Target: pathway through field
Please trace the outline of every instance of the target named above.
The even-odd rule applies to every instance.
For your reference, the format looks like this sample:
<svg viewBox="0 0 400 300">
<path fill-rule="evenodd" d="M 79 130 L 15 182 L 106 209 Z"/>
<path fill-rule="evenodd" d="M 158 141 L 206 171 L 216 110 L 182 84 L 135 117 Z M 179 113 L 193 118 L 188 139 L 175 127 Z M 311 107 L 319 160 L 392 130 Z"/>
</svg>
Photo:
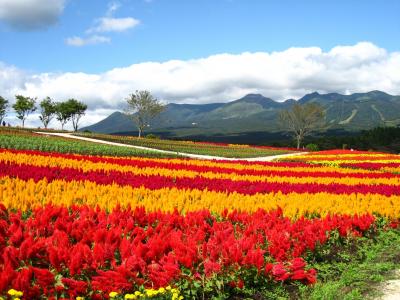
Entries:
<svg viewBox="0 0 400 300">
<path fill-rule="evenodd" d="M 396 279 L 391 280 L 384 282 L 381 286 L 381 290 L 383 294 L 382 296 L 377 299 L 382 300 L 399 300 L 400 298 L 400 270 L 397 270 L 395 274 Z"/>
<path fill-rule="evenodd" d="M 198 159 L 219 160 L 234 160 L 257 161 L 271 161 L 276 159 L 304 154 L 308 152 L 291 153 L 271 156 L 247 158 L 229 158 L 216 156 L 204 155 L 193 154 L 171 151 L 163 150 L 152 148 L 140 146 L 130 145 L 125 144 L 106 141 L 95 139 L 78 136 L 73 135 L 69 133 L 58 133 L 38 132 L 35 133 L 46 135 L 50 135 L 62 137 L 67 138 L 82 140 L 91 142 L 111 145 L 125 147 L 136 148 L 136 149 L 152 151 L 161 153 L 170 154 L 180 155 L 180 156 Z"/>
</svg>

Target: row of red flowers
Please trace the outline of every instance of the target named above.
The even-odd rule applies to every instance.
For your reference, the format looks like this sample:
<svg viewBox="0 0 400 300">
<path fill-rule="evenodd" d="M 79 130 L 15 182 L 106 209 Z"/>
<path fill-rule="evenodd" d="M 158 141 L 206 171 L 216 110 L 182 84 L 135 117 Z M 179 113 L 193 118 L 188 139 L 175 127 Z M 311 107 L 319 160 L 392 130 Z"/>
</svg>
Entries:
<svg viewBox="0 0 400 300">
<path fill-rule="evenodd" d="M 6 176 L 17 177 L 24 180 L 32 179 L 38 181 L 45 178 L 49 181 L 60 179 L 68 181 L 81 181 L 86 180 L 95 182 L 99 184 L 113 184 L 113 183 L 135 187 L 145 187 L 151 189 L 169 188 L 206 190 L 221 192 L 234 192 L 251 195 L 258 193 L 280 192 L 284 194 L 291 193 L 316 193 L 325 192 L 333 194 L 351 194 L 356 192 L 362 194 L 378 194 L 387 196 L 400 195 L 400 186 L 379 184 L 377 185 L 359 184 L 355 185 L 337 184 L 291 183 L 267 182 L 258 182 L 238 181 L 227 179 L 210 179 L 199 176 L 194 178 L 183 177 L 181 178 L 173 178 L 165 176 L 155 175 L 144 176 L 116 171 L 89 171 L 85 172 L 74 168 L 39 167 L 23 164 L 17 164 L 0 162 L 0 176 Z"/>
<path fill-rule="evenodd" d="M 22 212 L 12 213 L 0 205 L 0 295 L 11 288 L 23 291 L 25 299 L 36 299 L 43 295 L 51 298 L 56 296 L 73 297 L 84 295 L 99 300 L 112 291 L 127 293 L 136 290 L 139 286 L 158 287 L 176 283 L 189 275 L 183 269 L 190 271 L 191 280 L 203 280 L 217 274 L 230 275 L 244 269 L 254 269 L 256 274 L 271 281 L 300 281 L 312 284 L 316 279 L 315 270 L 309 269 L 301 257 L 327 242 L 330 232 L 337 230 L 342 237 L 361 235 L 372 227 L 375 220 L 373 216 L 331 216 L 321 219 L 301 219 L 294 221 L 284 217 L 281 211 L 268 212 L 260 210 L 254 214 L 244 213 L 224 213 L 218 220 L 207 210 L 187 214 L 183 216 L 177 212 L 171 213 L 146 213 L 144 209 L 126 210 L 117 209 L 110 213 L 86 207 L 55 207 L 49 206 L 35 210 L 30 216 L 24 216 Z"/>
</svg>

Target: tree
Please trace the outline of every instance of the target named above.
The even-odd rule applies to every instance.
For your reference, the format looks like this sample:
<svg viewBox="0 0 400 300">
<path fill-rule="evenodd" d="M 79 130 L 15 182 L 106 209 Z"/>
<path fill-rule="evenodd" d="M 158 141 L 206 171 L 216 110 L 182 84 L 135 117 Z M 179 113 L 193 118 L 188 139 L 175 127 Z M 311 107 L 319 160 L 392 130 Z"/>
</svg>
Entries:
<svg viewBox="0 0 400 300">
<path fill-rule="evenodd" d="M 70 112 L 70 118 L 72 121 L 74 131 L 77 131 L 78 129 L 78 125 L 80 118 L 84 115 L 87 108 L 87 105 L 75 99 L 69 99 L 67 102 Z"/>
<path fill-rule="evenodd" d="M 1 96 L 0 97 L 0 124 L 2 123 L 4 118 L 5 118 L 8 106 L 8 100 L 7 100 Z"/>
<path fill-rule="evenodd" d="M 145 90 L 139 91 L 137 90 L 134 94 L 130 94 L 128 98 L 126 99 L 127 103 L 127 107 L 124 113 L 133 120 L 138 128 L 138 137 L 140 138 L 145 128 L 152 119 L 158 115 L 165 109 L 165 105 L 159 102 L 159 100 L 153 97 L 150 92 Z"/>
<path fill-rule="evenodd" d="M 62 129 L 63 130 L 65 125 L 71 118 L 71 110 L 67 102 L 60 102 L 55 104 L 55 112 L 57 120 L 61 123 Z"/>
<path fill-rule="evenodd" d="M 279 115 L 280 120 L 286 128 L 287 128 L 292 132 L 297 143 L 297 149 L 299 149 L 302 141 L 304 137 L 308 135 L 313 131 L 319 128 L 323 123 L 325 115 L 324 109 L 321 105 L 314 103 L 308 103 L 303 105 L 296 103 L 290 109 L 281 111 Z"/>
<path fill-rule="evenodd" d="M 25 97 L 21 95 L 16 95 L 16 103 L 12 106 L 18 116 L 16 117 L 22 121 L 22 127 L 24 127 L 25 120 L 26 120 L 30 113 L 34 112 L 36 109 L 35 102 L 36 104 L 36 98 L 26 97 Z"/>
<path fill-rule="evenodd" d="M 50 97 L 47 97 L 41 101 L 40 104 L 41 110 L 41 114 L 39 117 L 39 118 L 42 122 L 45 128 L 47 129 L 48 125 L 50 122 L 54 117 L 56 113 L 56 106 L 55 104 Z"/>
</svg>

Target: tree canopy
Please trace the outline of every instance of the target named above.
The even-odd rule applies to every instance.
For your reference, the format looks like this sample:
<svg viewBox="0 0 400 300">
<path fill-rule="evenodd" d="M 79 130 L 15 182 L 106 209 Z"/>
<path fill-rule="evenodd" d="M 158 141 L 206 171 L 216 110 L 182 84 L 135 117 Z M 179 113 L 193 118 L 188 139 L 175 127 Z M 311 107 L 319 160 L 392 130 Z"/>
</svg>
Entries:
<svg viewBox="0 0 400 300">
<path fill-rule="evenodd" d="M 80 120 L 83 115 L 85 115 L 85 112 L 87 108 L 87 105 L 75 99 L 69 99 L 67 102 L 70 112 L 70 117 L 72 121 L 74 131 L 77 131 L 78 129 L 79 120 Z"/>
<path fill-rule="evenodd" d="M 138 136 L 141 137 L 146 126 L 150 124 L 148 123 L 165 109 L 165 105 L 161 103 L 158 99 L 154 98 L 149 91 L 144 90 L 138 91 L 138 89 L 135 93 L 128 95 L 130 96 L 126 99 L 127 103 L 127 107 L 124 113 L 131 118 L 135 123 L 138 129 Z"/>
<path fill-rule="evenodd" d="M 39 118 L 42 122 L 45 128 L 47 128 L 50 122 L 54 117 L 56 113 L 56 106 L 55 104 L 50 97 L 47 97 L 40 102 L 41 113 L 39 117 Z"/>
<path fill-rule="evenodd" d="M 67 102 L 59 102 L 55 104 L 55 110 L 56 118 L 61 124 L 62 130 L 63 130 L 65 125 L 71 118 L 71 111 L 69 107 Z"/>
<path fill-rule="evenodd" d="M 2 123 L 6 115 L 8 106 L 8 100 L 7 100 L 1 96 L 0 97 L 0 123 Z"/>
<path fill-rule="evenodd" d="M 82 116 L 84 115 L 87 108 L 87 105 L 75 99 L 71 98 L 66 101 L 62 102 L 56 103 L 55 108 L 55 112 L 57 119 L 61 124 L 63 130 L 66 123 L 71 120 L 73 127 L 74 131 L 78 131 L 79 122 Z"/>
<path fill-rule="evenodd" d="M 22 121 L 22 127 L 24 127 L 24 124 L 26 119 L 29 115 L 31 113 L 35 111 L 36 109 L 35 102 L 36 104 L 36 98 L 27 97 L 20 95 L 16 95 L 16 103 L 12 106 L 18 116 L 16 117 Z"/>
<path fill-rule="evenodd" d="M 305 136 L 309 135 L 310 133 L 319 128 L 323 124 L 325 115 L 324 109 L 321 105 L 314 103 L 307 103 L 303 105 L 296 103 L 290 109 L 281 111 L 279 115 L 280 120 L 287 129 L 292 132 L 297 143 L 297 147 L 299 150 L 301 143 Z"/>
</svg>

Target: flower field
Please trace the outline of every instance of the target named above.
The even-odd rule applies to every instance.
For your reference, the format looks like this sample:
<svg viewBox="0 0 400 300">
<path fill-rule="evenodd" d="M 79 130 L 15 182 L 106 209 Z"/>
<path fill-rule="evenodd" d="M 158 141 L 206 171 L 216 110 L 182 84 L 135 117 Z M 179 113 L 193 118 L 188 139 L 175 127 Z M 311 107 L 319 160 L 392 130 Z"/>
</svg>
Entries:
<svg viewBox="0 0 400 300">
<path fill-rule="evenodd" d="M 166 140 L 155 138 L 142 138 L 102 134 L 90 133 L 76 133 L 75 135 L 83 136 L 89 138 L 131 145 L 140 146 L 170 151 L 194 154 L 217 156 L 231 158 L 244 158 L 268 156 L 276 155 L 294 152 L 299 150 L 293 148 L 281 148 L 266 146 L 254 146 L 238 144 L 217 143 L 211 142 L 198 142 L 188 141 Z"/>
<path fill-rule="evenodd" d="M 290 161 L 264 162 L 201 161 L 188 159 L 121 156 L 98 156 L 1 148 L 0 154 L 0 297 L 7 299 L 208 299 L 216 297 L 221 300 L 233 295 L 244 296 L 250 291 L 263 291 L 274 285 L 286 286 L 311 285 L 319 280 L 312 263 L 332 245 L 340 246 L 388 227 L 396 227 L 400 216 L 400 156 L 380 153 L 349 151 L 326 151 L 291 157 Z"/>
</svg>

